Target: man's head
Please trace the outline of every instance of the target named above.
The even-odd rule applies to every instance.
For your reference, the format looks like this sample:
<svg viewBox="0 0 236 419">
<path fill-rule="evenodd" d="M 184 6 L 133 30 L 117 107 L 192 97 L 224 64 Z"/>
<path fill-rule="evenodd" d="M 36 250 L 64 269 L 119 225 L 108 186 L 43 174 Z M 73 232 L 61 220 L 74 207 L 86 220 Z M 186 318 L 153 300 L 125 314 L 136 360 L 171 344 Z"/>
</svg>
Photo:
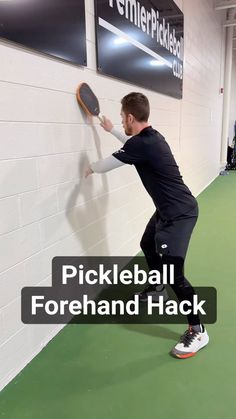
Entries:
<svg viewBox="0 0 236 419">
<path fill-rule="evenodd" d="M 135 135 L 139 133 L 142 129 L 148 126 L 148 120 L 150 112 L 150 107 L 149 102 L 146 96 L 140 93 L 132 92 L 124 97 L 121 101 L 122 106 L 121 111 L 122 122 L 126 135 Z"/>
</svg>

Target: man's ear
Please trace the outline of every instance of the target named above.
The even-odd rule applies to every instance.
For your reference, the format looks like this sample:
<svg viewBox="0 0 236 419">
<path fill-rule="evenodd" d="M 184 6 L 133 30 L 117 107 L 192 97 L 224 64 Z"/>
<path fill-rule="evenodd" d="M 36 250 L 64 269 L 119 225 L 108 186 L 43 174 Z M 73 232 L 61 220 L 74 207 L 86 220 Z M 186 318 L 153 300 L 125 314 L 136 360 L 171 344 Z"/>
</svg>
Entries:
<svg viewBox="0 0 236 419">
<path fill-rule="evenodd" d="M 132 114 L 128 114 L 129 122 L 132 123 L 133 123 L 135 119 L 133 115 Z"/>
</svg>

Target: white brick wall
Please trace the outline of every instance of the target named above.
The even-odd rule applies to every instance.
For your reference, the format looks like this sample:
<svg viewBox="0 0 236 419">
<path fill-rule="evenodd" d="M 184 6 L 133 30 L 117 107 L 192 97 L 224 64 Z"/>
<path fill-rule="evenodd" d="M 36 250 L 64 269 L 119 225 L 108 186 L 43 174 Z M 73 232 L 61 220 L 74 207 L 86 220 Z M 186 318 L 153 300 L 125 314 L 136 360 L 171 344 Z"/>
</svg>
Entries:
<svg viewBox="0 0 236 419">
<path fill-rule="evenodd" d="M 184 95 L 181 112 L 180 158 L 181 166 L 185 181 L 190 185 L 193 192 L 197 194 L 205 188 L 219 172 L 220 138 L 221 134 L 222 112 L 222 107 L 223 97 L 220 93 L 221 82 L 222 78 L 222 48 L 223 30 L 221 26 L 221 14 L 213 12 L 213 1 L 193 1 L 185 0 L 183 9 L 185 16 L 185 57 L 184 80 Z"/>
<path fill-rule="evenodd" d="M 232 75 L 231 95 L 231 104 L 230 113 L 229 132 L 229 142 L 230 146 L 234 137 L 234 126 L 236 119 L 236 50 L 234 50 L 233 53 Z M 236 45 L 235 41 L 234 40 L 234 45 Z"/>
<path fill-rule="evenodd" d="M 75 93 L 78 84 L 82 81 L 88 82 L 95 90 L 101 102 L 102 112 L 108 115 L 116 125 L 120 124 L 120 98 L 135 88 L 147 94 L 151 103 L 151 123 L 165 135 L 181 167 L 185 179 L 196 195 L 217 176 L 219 168 L 222 100 L 219 91 L 222 74 L 221 62 L 222 34 L 220 15 L 215 13 L 212 0 L 178 0 L 178 4 L 185 12 L 185 54 L 184 99 L 180 101 L 107 77 L 96 74 L 93 0 L 86 0 L 86 9 L 88 68 L 79 68 L 0 40 L 1 63 L 0 68 L 0 225 L 0 325 L 1 329 L 0 348 L 0 388 L 4 387 L 42 348 L 59 330 L 62 326 L 24 326 L 20 320 L 20 293 L 22 286 L 50 284 L 51 259 L 56 255 L 131 255 L 139 252 L 139 241 L 147 220 L 154 210 L 153 205 L 143 188 L 134 169 L 129 166 L 102 176 L 97 175 L 85 180 L 82 176 L 87 163 L 109 154 L 121 145 L 102 130 L 98 124 L 93 129 L 87 124 L 76 102 Z"/>
</svg>

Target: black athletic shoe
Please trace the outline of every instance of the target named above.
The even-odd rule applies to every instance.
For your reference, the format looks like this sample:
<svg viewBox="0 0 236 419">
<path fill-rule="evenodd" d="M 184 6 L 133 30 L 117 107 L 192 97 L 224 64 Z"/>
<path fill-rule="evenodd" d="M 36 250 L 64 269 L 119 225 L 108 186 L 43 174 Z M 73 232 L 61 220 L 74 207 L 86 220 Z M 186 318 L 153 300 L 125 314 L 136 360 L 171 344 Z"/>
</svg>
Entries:
<svg viewBox="0 0 236 419">
<path fill-rule="evenodd" d="M 147 302 L 148 300 L 148 296 L 151 296 L 153 301 L 155 302 L 159 302 L 160 295 L 161 296 L 162 296 L 164 302 L 168 300 L 169 297 L 166 289 L 165 286 L 161 285 L 155 286 L 150 285 L 141 292 L 137 294 L 139 297 L 139 301 L 142 302 Z"/>
</svg>

